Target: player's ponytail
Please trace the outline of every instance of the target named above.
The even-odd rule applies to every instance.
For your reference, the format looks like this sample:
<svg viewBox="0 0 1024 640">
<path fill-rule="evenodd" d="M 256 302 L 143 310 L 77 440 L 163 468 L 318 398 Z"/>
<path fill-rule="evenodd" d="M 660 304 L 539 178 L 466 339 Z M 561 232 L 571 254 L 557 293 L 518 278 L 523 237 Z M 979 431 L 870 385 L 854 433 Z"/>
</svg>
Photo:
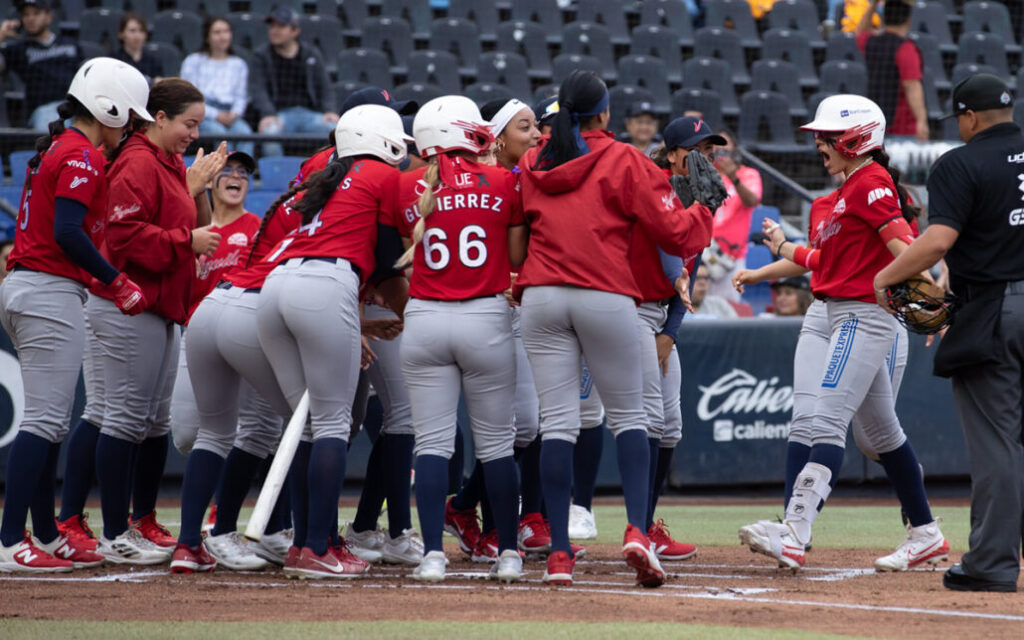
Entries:
<svg viewBox="0 0 1024 640">
<path fill-rule="evenodd" d="M 420 217 L 413 228 L 411 245 L 393 265 L 395 269 L 403 269 L 409 267 L 412 263 L 416 245 L 421 241 L 425 231 L 425 219 L 436 209 L 436 201 L 435 192 L 441 184 L 439 166 L 436 157 L 430 160 L 423 178 L 426 187 L 418 200 L 417 205 Z"/>
<path fill-rule="evenodd" d="M 331 161 L 324 169 L 312 175 L 300 185 L 299 189 L 305 192 L 302 199 L 292 208 L 301 214 L 303 223 L 308 225 L 322 209 L 330 198 L 337 190 L 342 181 L 357 159 L 353 155 Z"/>
<path fill-rule="evenodd" d="M 48 133 L 37 138 L 35 144 L 36 154 L 26 163 L 33 172 L 40 166 L 42 159 L 42 154 L 48 150 L 54 139 L 66 131 L 65 121 L 69 119 L 80 119 L 90 122 L 94 121 L 92 114 L 73 96 L 67 95 L 62 103 L 58 105 L 57 110 L 58 118 L 48 124 Z M 28 186 L 28 177 L 32 172 L 28 172 L 25 177 L 25 185 Z M 17 176 L 11 176 L 16 180 Z"/>
<path fill-rule="evenodd" d="M 870 151 L 870 157 L 876 162 L 886 169 L 890 175 L 895 186 L 901 210 L 901 214 L 908 223 L 917 218 L 921 212 L 920 207 L 913 203 L 906 189 L 901 183 L 901 173 L 897 168 L 890 166 L 890 160 L 888 155 L 881 147 Z"/>
<path fill-rule="evenodd" d="M 605 84 L 594 72 L 575 70 L 561 85 L 558 97 L 559 110 L 552 120 L 552 129 L 550 138 L 541 150 L 533 168 L 537 170 L 550 170 L 589 152 L 589 148 L 581 134 L 581 125 L 589 124 L 602 113 L 608 109 L 609 95 Z"/>
</svg>

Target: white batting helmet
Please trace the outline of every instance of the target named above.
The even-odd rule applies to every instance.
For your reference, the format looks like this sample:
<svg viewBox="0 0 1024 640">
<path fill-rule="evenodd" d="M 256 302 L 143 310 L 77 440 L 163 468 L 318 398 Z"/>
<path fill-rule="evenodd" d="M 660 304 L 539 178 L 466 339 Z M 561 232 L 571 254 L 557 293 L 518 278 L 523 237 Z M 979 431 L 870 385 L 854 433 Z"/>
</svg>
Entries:
<svg viewBox="0 0 1024 640">
<path fill-rule="evenodd" d="M 98 57 L 86 61 L 78 70 L 72 81 L 67 93 L 79 101 L 100 123 L 109 127 L 120 128 L 128 125 L 131 111 L 146 121 L 154 121 L 146 109 L 149 93 L 149 84 L 144 75 L 135 68 L 122 61 L 107 57 Z"/>
<path fill-rule="evenodd" d="M 336 145 L 338 157 L 365 155 L 371 155 L 393 165 L 401 163 L 407 157 L 407 144 L 413 141 L 404 132 L 401 116 L 392 108 L 380 105 L 366 104 L 349 109 L 340 117 L 335 130 Z"/>
<path fill-rule="evenodd" d="M 835 149 L 845 157 L 854 158 L 865 154 L 872 150 L 883 148 L 886 119 L 879 106 L 871 100 L 863 96 L 848 94 L 841 94 L 828 97 L 822 100 L 818 107 L 813 121 L 799 128 L 808 131 L 837 133 Z"/>
<path fill-rule="evenodd" d="M 489 122 L 483 118 L 476 104 L 467 97 L 450 95 L 433 99 L 422 106 L 416 114 L 413 124 L 413 132 L 418 150 L 423 158 L 455 150 L 465 150 L 478 155 L 487 150 L 494 139 Z"/>
</svg>

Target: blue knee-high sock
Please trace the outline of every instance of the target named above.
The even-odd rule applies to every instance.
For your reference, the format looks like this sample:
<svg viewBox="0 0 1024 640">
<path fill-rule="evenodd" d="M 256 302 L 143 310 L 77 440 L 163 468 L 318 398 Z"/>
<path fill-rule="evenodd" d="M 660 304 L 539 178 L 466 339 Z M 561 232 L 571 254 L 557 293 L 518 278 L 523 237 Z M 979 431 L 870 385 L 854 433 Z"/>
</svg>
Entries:
<svg viewBox="0 0 1024 640">
<path fill-rule="evenodd" d="M 388 434 L 385 438 L 384 464 L 389 530 L 389 535 L 393 538 L 400 536 L 405 530 L 412 528 L 410 506 L 410 473 L 412 469 L 414 440 L 414 434 Z"/>
<path fill-rule="evenodd" d="M 671 470 L 672 463 L 675 447 L 659 447 L 657 458 L 657 469 L 655 483 L 655 489 L 651 511 L 655 513 L 658 501 L 665 489 L 666 485 L 666 480 Z"/>
<path fill-rule="evenodd" d="M 808 458 L 808 462 L 813 462 L 827 467 L 831 472 L 830 486 L 834 488 L 838 480 L 841 469 L 845 451 L 843 447 L 825 444 L 814 444 L 811 448 L 810 454 Z"/>
<path fill-rule="evenodd" d="M 271 512 L 265 531 L 266 534 L 274 534 L 289 529 L 292 525 L 291 520 L 290 477 L 286 476 L 280 493 Z M 268 462 L 272 461 L 273 455 L 267 458 Z"/>
<path fill-rule="evenodd" d="M 483 483 L 484 481 L 482 466 L 477 461 L 472 472 L 452 501 L 453 507 L 458 510 L 474 509 L 480 501 L 484 493 Z"/>
<path fill-rule="evenodd" d="M 909 439 L 900 447 L 893 451 L 879 454 L 880 461 L 892 483 L 904 512 L 913 527 L 930 524 L 934 519 L 931 513 L 924 486 L 920 465 Z"/>
<path fill-rule="evenodd" d="M 650 452 L 645 430 L 632 429 L 620 433 L 616 438 L 617 456 L 628 522 L 639 529 L 644 526 L 647 512 Z"/>
<path fill-rule="evenodd" d="M 787 508 L 794 486 L 797 477 L 808 461 L 811 451 L 811 447 L 797 442 L 788 442 L 786 454 L 785 467 L 784 508 Z"/>
<path fill-rule="evenodd" d="M 367 462 L 366 473 L 352 526 L 354 531 L 361 532 L 375 530 L 378 525 L 378 520 L 384 500 L 384 488 L 385 480 L 384 475 L 385 441 L 388 436 L 377 437 L 374 442 Z"/>
<path fill-rule="evenodd" d="M 326 553 L 331 539 L 332 533 L 336 533 L 338 518 L 338 504 L 345 473 L 347 442 L 340 438 L 322 438 L 314 442 L 311 450 L 308 475 L 309 496 L 307 544 L 318 557 Z"/>
<path fill-rule="evenodd" d="M 223 461 L 223 469 L 220 474 L 217 504 L 217 518 L 212 534 L 221 535 L 235 531 L 240 510 L 252 484 L 264 463 L 264 459 L 246 452 L 234 446 Z"/>
<path fill-rule="evenodd" d="M 99 484 L 103 522 L 103 534 L 108 540 L 112 540 L 127 530 L 132 487 L 131 483 L 133 462 L 137 445 L 132 442 L 101 433 L 97 440 L 95 468 Z"/>
<path fill-rule="evenodd" d="M 648 458 L 649 462 L 648 477 L 648 487 L 647 506 L 645 518 L 645 532 L 649 530 L 653 523 L 654 506 L 655 501 L 657 466 L 657 457 L 659 440 L 656 438 L 648 438 L 648 443 L 649 451 Z"/>
<path fill-rule="evenodd" d="M 485 475 L 481 466 L 480 474 L 481 476 L 480 490 L 481 488 L 480 501 L 481 523 L 481 530 L 484 534 L 489 533 L 495 529 L 495 521 L 487 488 Z"/>
<path fill-rule="evenodd" d="M 599 427 L 587 429 L 581 429 L 575 445 L 573 456 L 573 466 L 574 470 L 572 496 L 574 504 L 592 510 L 592 500 L 594 496 L 597 476 L 604 444 L 604 429 Z"/>
<path fill-rule="evenodd" d="M 177 542 L 195 548 L 202 542 L 202 530 L 203 518 L 213 496 L 225 465 L 225 459 L 213 452 L 195 448 L 188 457 L 182 487 L 181 512 L 181 527 Z M 217 525 L 221 522 L 219 505 Z"/>
<path fill-rule="evenodd" d="M 51 444 L 48 440 L 21 430 L 15 438 L 8 453 L 5 496 L 0 538 L 4 546 L 11 546 L 23 540 L 29 511 L 46 466 Z"/>
<path fill-rule="evenodd" d="M 547 507 L 552 539 L 552 552 L 563 551 L 572 555 L 572 551 L 568 535 L 568 514 L 573 475 L 573 443 L 563 440 L 549 439 L 542 441 L 540 461 L 541 471 L 541 482 L 544 498 L 544 502 Z"/>
<path fill-rule="evenodd" d="M 522 514 L 542 512 L 543 508 L 542 494 L 540 483 L 540 440 L 539 436 L 526 446 L 516 449 L 516 458 L 519 465 L 522 502 Z"/>
<path fill-rule="evenodd" d="M 443 551 L 442 538 L 444 527 L 444 509 L 448 480 L 447 472 L 448 460 L 440 456 L 428 455 L 417 455 L 415 461 L 416 480 L 415 493 L 418 513 L 425 552 L 436 551 Z"/>
<path fill-rule="evenodd" d="M 456 428 L 456 432 L 454 453 L 448 461 L 448 480 L 447 495 L 458 494 L 462 487 L 463 482 L 464 450 L 465 446 L 464 439 L 461 429 Z"/>
<path fill-rule="evenodd" d="M 133 519 L 138 520 L 154 511 L 168 451 L 169 435 L 164 435 L 146 439 L 139 445 L 135 465 L 135 474 L 132 495 L 132 511 Z"/>
<path fill-rule="evenodd" d="M 67 453 L 62 487 L 61 508 L 58 520 L 63 522 L 75 516 L 83 513 L 85 504 L 94 480 L 94 467 L 96 444 L 99 433 L 99 427 L 82 418 L 70 435 L 67 442 Z"/>
<path fill-rule="evenodd" d="M 50 444 L 46 461 L 30 506 L 33 525 L 33 533 L 42 543 L 50 543 L 60 536 L 54 519 L 56 472 L 60 448 L 60 442 Z"/>
<path fill-rule="evenodd" d="M 289 477 L 291 488 L 291 498 L 294 532 L 293 545 L 300 549 L 306 546 L 307 538 L 309 491 L 308 484 L 308 475 L 312 443 L 300 440 L 289 473 Z"/>
<path fill-rule="evenodd" d="M 513 456 L 508 456 L 482 464 L 485 477 L 485 485 L 497 531 L 499 552 L 508 549 L 517 549 L 518 518 L 518 470 Z"/>
</svg>

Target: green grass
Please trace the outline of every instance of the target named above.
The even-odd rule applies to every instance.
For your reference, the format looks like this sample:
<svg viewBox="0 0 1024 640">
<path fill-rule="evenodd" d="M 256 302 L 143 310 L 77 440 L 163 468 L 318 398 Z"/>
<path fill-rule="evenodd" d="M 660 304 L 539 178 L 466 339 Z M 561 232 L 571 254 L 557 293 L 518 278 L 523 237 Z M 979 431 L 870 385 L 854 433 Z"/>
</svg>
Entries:
<svg viewBox="0 0 1024 640">
<path fill-rule="evenodd" d="M 108 640 L 160 640 L 166 638 L 245 640 L 312 640 L 318 638 L 401 639 L 405 638 L 419 640 L 462 638 L 515 639 L 557 639 L 582 638 L 589 640 L 632 638 L 671 638 L 683 640 L 702 640 L 706 638 L 756 640 L 768 639 L 803 640 L 851 637 L 789 630 L 765 630 L 728 627 L 663 623 L 553 623 L 546 622 L 488 623 L 416 622 L 243 623 L 227 622 L 214 623 L 176 622 L 171 630 L 166 623 L 146 622 L 95 622 L 4 620 L 0 626 L 0 638 L 60 638 L 70 640 L 93 638 Z"/>
</svg>

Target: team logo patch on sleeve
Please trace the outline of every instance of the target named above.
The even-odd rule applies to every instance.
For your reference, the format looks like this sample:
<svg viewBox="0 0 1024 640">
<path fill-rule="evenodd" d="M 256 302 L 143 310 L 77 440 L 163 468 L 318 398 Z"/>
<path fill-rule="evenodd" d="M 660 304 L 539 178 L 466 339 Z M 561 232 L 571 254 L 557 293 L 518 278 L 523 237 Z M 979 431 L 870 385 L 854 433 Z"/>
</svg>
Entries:
<svg viewBox="0 0 1024 640">
<path fill-rule="evenodd" d="M 878 188 L 869 191 L 867 203 L 869 206 L 878 200 L 887 196 L 889 197 L 893 197 L 893 192 L 888 187 Z"/>
</svg>

